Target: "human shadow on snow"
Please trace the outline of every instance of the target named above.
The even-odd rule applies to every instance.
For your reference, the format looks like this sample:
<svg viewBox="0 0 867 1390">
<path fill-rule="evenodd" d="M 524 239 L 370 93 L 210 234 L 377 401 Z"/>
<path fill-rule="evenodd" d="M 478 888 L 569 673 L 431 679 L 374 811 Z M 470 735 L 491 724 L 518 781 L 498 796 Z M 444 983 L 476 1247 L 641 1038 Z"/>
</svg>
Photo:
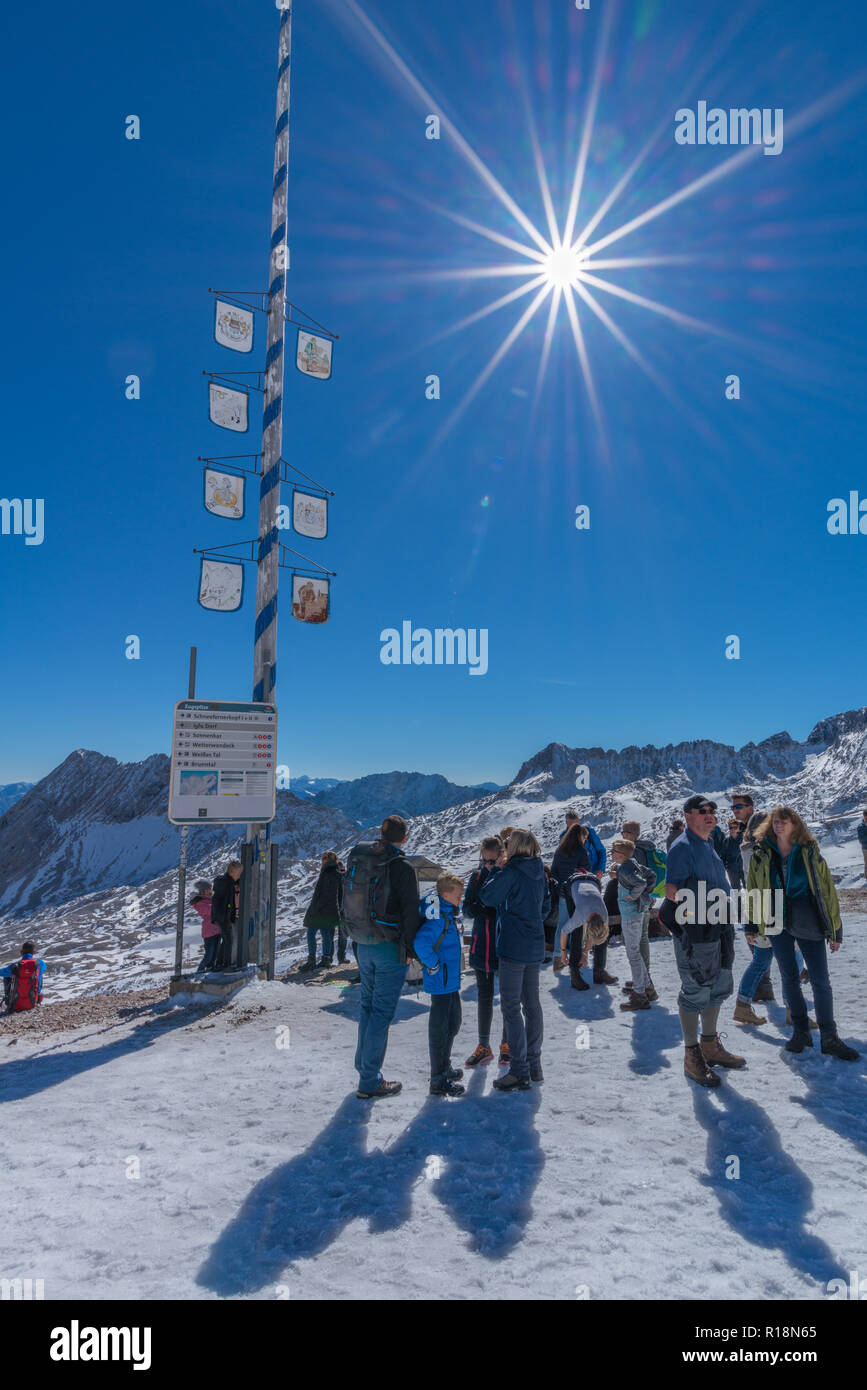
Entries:
<svg viewBox="0 0 867 1390">
<path fill-rule="evenodd" d="M 181 1006 L 167 1008 L 157 1005 L 150 1019 L 140 1024 L 130 1033 L 100 1046 L 87 1049 L 81 1047 L 82 1038 L 76 1045 L 79 1051 L 52 1050 L 4 1062 L 0 1067 L 0 1104 L 34 1095 L 109 1063 L 151 1046 L 167 1033 L 200 1021 L 211 1011 L 204 1007 L 193 1012 Z"/>
<path fill-rule="evenodd" d="M 707 1172 L 699 1180 L 716 1194 L 722 1216 L 746 1242 L 767 1249 L 779 1249 L 793 1268 L 822 1286 L 835 1277 L 849 1277 L 825 1242 L 807 1230 L 806 1223 L 812 1204 L 812 1183 L 782 1146 L 778 1131 L 761 1105 L 741 1095 L 727 1079 L 720 1088 L 710 1092 L 694 1087 L 692 1097 L 696 1118 L 707 1133 Z M 754 1297 L 762 1294 L 750 1285 L 750 1274 L 744 1274 L 744 1291 Z M 738 1160 L 738 1176 L 734 1176 L 733 1158 Z"/>
<path fill-rule="evenodd" d="M 540 1099 L 538 1090 L 508 1095 L 485 1089 L 485 1077 L 477 1072 L 470 1077 L 466 1095 L 456 1101 L 430 1097 L 390 1146 L 368 1150 L 366 1143 L 371 1104 L 349 1095 L 309 1147 L 277 1168 L 253 1188 L 236 1216 L 219 1236 L 197 1276 L 197 1283 L 224 1298 L 248 1294 L 285 1279 L 287 1265 L 324 1252 L 351 1222 L 366 1218 L 370 1232 L 397 1230 L 410 1218 L 414 1187 L 427 1181 L 453 1222 L 469 1234 L 473 1248 L 489 1259 L 503 1259 L 517 1245 L 532 1214 L 531 1200 L 545 1161 L 534 1122 Z M 373 1103 L 394 1106 L 405 1102 L 398 1099 Z"/>
<path fill-rule="evenodd" d="M 769 1046 L 778 1048 L 780 1059 L 806 1087 L 807 1095 L 792 1095 L 791 1101 L 809 1111 L 817 1121 L 867 1155 L 867 1043 L 842 1032 L 841 1034 L 861 1055 L 857 1061 L 844 1063 L 821 1053 L 818 1032 L 812 1032 L 814 1047 L 800 1054 L 787 1053 L 781 1040 L 755 1029 L 750 1029 L 751 1036 Z"/>
</svg>

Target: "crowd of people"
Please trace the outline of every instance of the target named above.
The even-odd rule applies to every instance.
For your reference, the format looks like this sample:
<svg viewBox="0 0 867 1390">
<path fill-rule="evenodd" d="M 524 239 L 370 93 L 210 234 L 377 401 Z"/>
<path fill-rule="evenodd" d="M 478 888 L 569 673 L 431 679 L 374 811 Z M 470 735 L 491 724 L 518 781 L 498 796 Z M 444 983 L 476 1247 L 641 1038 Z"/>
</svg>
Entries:
<svg viewBox="0 0 867 1390">
<path fill-rule="evenodd" d="M 331 851 L 326 855 L 307 917 L 309 968 L 315 967 L 315 931 L 323 931 L 323 965 L 332 962 L 332 933 L 338 922 L 355 950 L 362 990 L 355 1064 L 360 1100 L 396 1095 L 403 1083 L 385 1079 L 382 1071 L 389 1035 L 410 960 L 420 961 L 423 987 L 431 997 L 429 1020 L 430 1094 L 460 1097 L 464 1070 L 494 1062 L 494 996 L 499 992 L 501 1019 L 496 1090 L 527 1090 L 542 1081 L 543 1017 L 539 992 L 542 966 L 568 971 L 573 989 L 591 988 L 583 973 L 592 960 L 592 981 L 608 987 L 619 982 L 606 968 L 609 937 L 620 930 L 630 972 L 619 1008 L 625 1013 L 649 1010 L 660 999 L 650 973 L 650 935 L 671 936 L 680 985 L 677 1000 L 684 1047 L 684 1075 L 705 1088 L 721 1084 L 717 1069 L 740 1069 L 747 1059 L 726 1049 L 717 1030 L 721 1009 L 732 994 L 735 932 L 742 929 L 752 955 L 738 987 L 733 1019 L 748 1028 L 768 1021 L 753 1010 L 754 1001 L 774 998 L 769 967 L 777 961 L 791 1031 L 785 1050 L 796 1054 L 813 1045 L 812 1030 L 819 1031 L 821 1052 L 846 1062 L 860 1055 L 838 1036 L 827 961 L 842 945 L 840 910 L 833 878 L 812 834 L 794 809 L 779 805 L 760 813 L 748 792 L 736 792 L 726 834 L 717 822 L 717 804 L 701 794 L 688 797 L 661 850 L 633 819 L 625 822 L 608 855 L 596 832 L 571 811 L 550 865 L 544 864 L 539 843 L 530 830 L 509 825 L 481 841 L 479 865 L 466 880 L 451 872 L 438 875 L 435 892 L 421 894 L 415 870 L 404 853 L 408 825 L 397 814 L 385 817 L 378 840 L 356 844 L 343 867 Z M 469 929 L 468 964 L 475 977 L 477 1042 L 460 1069 L 451 1055 L 462 1023 L 461 984 L 463 930 Z M 801 986 L 810 978 L 817 1020 L 810 1019 Z"/>
<path fill-rule="evenodd" d="M 748 791 L 733 792 L 727 834 L 718 823 L 716 802 L 699 794 L 688 797 L 661 851 L 634 820 L 625 821 L 608 857 L 598 834 L 571 809 L 550 865 L 544 864 L 538 839 L 527 829 L 509 825 L 481 841 L 479 864 L 466 881 L 452 872 L 439 874 L 435 890 L 422 895 L 416 870 L 403 852 L 408 824 L 397 814 L 384 818 L 378 840 L 356 844 L 344 865 L 334 851 L 323 852 L 317 883 L 304 919 L 308 954 L 301 971 L 332 966 L 337 934 L 337 962 L 343 963 L 351 946 L 362 991 L 355 1063 L 361 1100 L 396 1095 L 402 1084 L 382 1077 L 388 1037 L 411 959 L 419 963 L 423 987 L 429 995 L 430 1094 L 458 1097 L 464 1069 L 452 1066 L 452 1052 L 460 1027 L 464 930 L 468 930 L 468 964 L 476 979 L 476 1043 L 463 1065 L 470 1069 L 493 1062 L 495 995 L 499 992 L 501 1019 L 496 1090 L 527 1090 L 542 1080 L 543 1017 L 539 993 L 542 965 L 568 971 L 573 989 L 589 990 L 584 973 L 592 959 L 592 983 L 608 987 L 619 982 L 606 968 L 609 937 L 620 931 L 631 976 L 619 1007 L 624 1013 L 649 1010 L 660 999 L 650 973 L 650 937 L 670 934 L 680 983 L 677 1004 L 683 1039 L 685 1077 L 707 1088 L 721 1084 L 715 1068 L 742 1069 L 747 1059 L 723 1046 L 718 1029 L 721 1009 L 734 990 L 735 931 L 741 929 L 752 954 L 738 984 L 733 1020 L 747 1029 L 767 1023 L 753 1004 L 775 999 L 770 967 L 777 962 L 791 1035 L 784 1047 L 793 1054 L 812 1047 L 815 1030 L 823 1053 L 847 1062 L 860 1056 L 838 1036 L 827 958 L 843 946 L 840 908 L 832 874 L 811 832 L 795 809 L 780 804 L 762 813 Z M 204 950 L 198 971 L 230 969 L 243 864 L 233 858 L 213 883 L 198 881 L 190 904 L 201 918 Z M 7 1010 L 27 1010 L 41 1003 L 45 964 L 26 940 L 19 960 L 0 969 Z M 867 869 L 867 809 L 857 830 Z M 810 982 L 816 1018 L 810 1018 L 802 986 Z M 729 900 L 729 911 L 718 911 L 720 896 Z"/>
</svg>

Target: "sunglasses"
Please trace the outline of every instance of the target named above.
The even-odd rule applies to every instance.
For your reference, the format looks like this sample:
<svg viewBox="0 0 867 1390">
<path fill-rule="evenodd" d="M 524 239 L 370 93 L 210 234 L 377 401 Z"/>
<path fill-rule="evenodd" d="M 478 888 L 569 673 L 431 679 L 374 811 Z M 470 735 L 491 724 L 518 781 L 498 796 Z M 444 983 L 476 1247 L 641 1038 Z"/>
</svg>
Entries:
<svg viewBox="0 0 867 1390">
<path fill-rule="evenodd" d="M 698 807 L 699 814 L 704 815 L 710 815 L 715 816 L 716 812 L 710 807 Z"/>
<path fill-rule="evenodd" d="M 496 858 L 483 858 L 483 863 L 489 865 L 496 864 L 497 860 Z"/>
<path fill-rule="evenodd" d="M 749 803 L 740 801 L 738 802 L 733 802 L 732 805 L 733 809 L 742 809 L 752 804 L 753 803 Z"/>
</svg>

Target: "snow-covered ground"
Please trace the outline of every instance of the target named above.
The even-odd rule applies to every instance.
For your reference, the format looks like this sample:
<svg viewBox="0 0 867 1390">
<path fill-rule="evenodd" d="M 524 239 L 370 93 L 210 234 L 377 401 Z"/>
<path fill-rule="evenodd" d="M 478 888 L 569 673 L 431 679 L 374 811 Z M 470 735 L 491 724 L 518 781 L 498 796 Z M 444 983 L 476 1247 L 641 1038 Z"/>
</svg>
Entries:
<svg viewBox="0 0 867 1390">
<path fill-rule="evenodd" d="M 867 1268 L 867 915 L 847 914 L 845 947 L 831 962 L 839 1031 L 864 1054 L 857 1064 L 784 1053 L 783 1005 L 762 1006 L 770 1022 L 760 1030 L 739 1030 L 725 1008 L 720 1028 L 750 1064 L 709 1094 L 683 1079 L 671 941 L 652 942 L 652 969 L 661 1002 L 645 1014 L 621 1015 L 619 987 L 577 992 L 547 968 L 543 974 L 545 1083 L 528 1094 L 502 1095 L 492 1090 L 493 1068 L 471 1075 L 466 1097 L 442 1101 L 427 1097 L 427 996 L 403 995 L 384 1073 L 405 1083 L 400 1097 L 372 1104 L 356 1100 L 353 1067 L 358 989 L 274 983 L 250 984 L 222 1011 L 167 1005 L 127 1023 L 41 1039 L 2 1033 L 0 1152 L 4 1206 L 26 1212 L 0 1276 L 44 1279 L 45 1298 L 542 1298 L 795 1299 L 823 1299 L 828 1280 Z M 468 978 L 455 1061 L 460 1065 L 475 1043 L 475 991 Z M 627 969 L 620 946 L 609 951 L 609 968 L 623 980 Z M 747 964 L 747 947 L 739 939 L 736 969 Z"/>
</svg>

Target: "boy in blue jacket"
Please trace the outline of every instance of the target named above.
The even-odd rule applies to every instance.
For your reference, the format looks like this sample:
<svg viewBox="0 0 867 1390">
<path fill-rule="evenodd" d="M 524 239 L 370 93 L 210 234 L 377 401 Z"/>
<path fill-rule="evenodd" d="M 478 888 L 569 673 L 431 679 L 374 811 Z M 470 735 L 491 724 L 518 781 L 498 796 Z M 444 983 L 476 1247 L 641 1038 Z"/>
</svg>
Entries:
<svg viewBox="0 0 867 1390">
<path fill-rule="evenodd" d="M 413 950 L 423 966 L 423 987 L 431 996 L 429 1023 L 429 1045 L 431 1069 L 430 1094 L 438 1096 L 461 1096 L 466 1088 L 457 1084 L 463 1073 L 451 1067 L 451 1053 L 454 1040 L 460 1028 L 462 1016 L 460 994 L 462 938 L 456 920 L 456 913 L 461 903 L 464 888 L 463 881 L 453 874 L 444 873 L 436 880 L 437 900 L 425 911 L 436 915 L 425 915 L 413 942 Z"/>
</svg>

